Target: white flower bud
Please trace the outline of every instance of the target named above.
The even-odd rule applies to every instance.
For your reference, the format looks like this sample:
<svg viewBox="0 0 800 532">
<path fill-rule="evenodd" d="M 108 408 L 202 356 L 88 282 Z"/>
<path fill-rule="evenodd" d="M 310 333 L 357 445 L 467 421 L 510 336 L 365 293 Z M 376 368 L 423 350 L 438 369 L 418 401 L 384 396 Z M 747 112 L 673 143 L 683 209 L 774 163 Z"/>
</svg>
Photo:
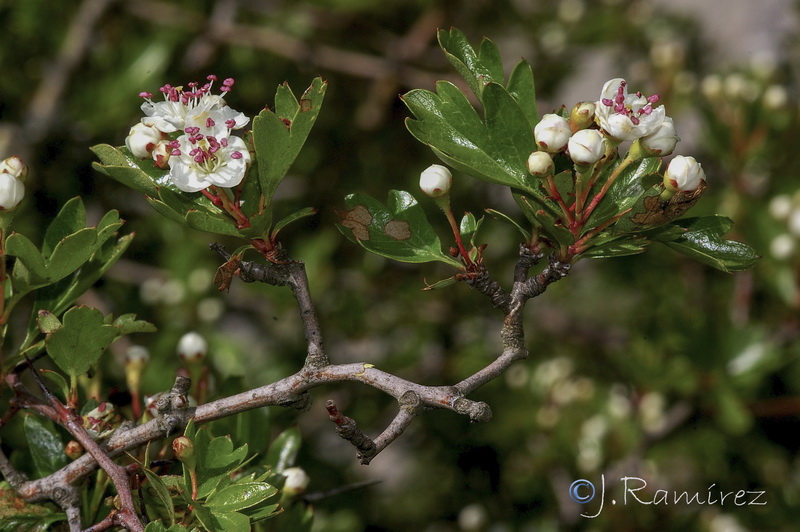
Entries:
<svg viewBox="0 0 800 532">
<path fill-rule="evenodd" d="M 570 157 L 576 164 L 585 165 L 591 165 L 596 163 L 605 155 L 606 149 L 605 139 L 599 131 L 594 129 L 584 129 L 571 136 L 568 142 L 568 149 Z"/>
<path fill-rule="evenodd" d="M 785 87 L 778 85 L 771 85 L 764 91 L 763 98 L 763 105 L 766 109 L 775 110 L 782 110 L 787 104 L 789 98 Z"/>
<path fill-rule="evenodd" d="M 780 194 L 771 199 L 768 206 L 768 211 L 773 218 L 779 221 L 787 220 L 792 210 L 793 206 L 791 197 L 786 194 Z"/>
<path fill-rule="evenodd" d="M 800 236 L 800 207 L 792 209 L 787 218 L 787 223 L 789 231 L 796 236 Z"/>
<path fill-rule="evenodd" d="M 158 142 L 162 140 L 161 132 L 154 127 L 146 125 L 140 122 L 133 126 L 130 130 L 128 135 L 125 140 L 125 144 L 129 151 L 136 157 L 143 159 L 148 158 Z"/>
<path fill-rule="evenodd" d="M 18 179 L 24 183 L 27 173 L 27 167 L 18 156 L 12 156 L 0 161 L 0 173 L 7 173 Z"/>
<path fill-rule="evenodd" d="M 292 467 L 284 470 L 282 473 L 286 478 L 283 490 L 284 494 L 290 497 L 293 497 L 304 494 L 310 481 L 310 479 L 306 472 L 300 467 Z"/>
<path fill-rule="evenodd" d="M 190 332 L 183 335 L 179 341 L 177 351 L 179 358 L 187 363 L 194 363 L 203 359 L 206 355 L 208 351 L 208 346 L 206 341 L 202 336 L 195 332 Z"/>
<path fill-rule="evenodd" d="M 700 163 L 697 162 L 694 157 L 687 157 L 678 155 L 670 163 L 664 175 L 664 184 L 667 189 L 673 191 L 690 192 L 696 190 L 700 185 L 701 181 L 705 181 L 705 174 Z"/>
<path fill-rule="evenodd" d="M 796 247 L 796 241 L 789 233 L 783 233 L 773 239 L 770 244 L 770 252 L 773 257 L 778 260 L 785 260 L 790 258 L 794 254 Z"/>
<path fill-rule="evenodd" d="M 448 194 L 452 184 L 452 175 L 449 169 L 441 165 L 433 164 L 424 170 L 420 175 L 420 187 L 423 192 L 430 197 L 435 198 Z"/>
<path fill-rule="evenodd" d="M 594 102 L 583 101 L 576 104 L 571 111 L 569 120 L 571 131 L 574 132 L 590 127 L 594 122 L 596 106 Z"/>
<path fill-rule="evenodd" d="M 0 173 L 0 210 L 11 210 L 17 207 L 24 197 L 25 189 L 23 182 L 11 173 Z"/>
<path fill-rule="evenodd" d="M 554 163 L 552 158 L 549 153 L 542 151 L 532 152 L 527 161 L 527 166 L 529 173 L 535 177 L 547 177 L 554 174 Z"/>
<path fill-rule="evenodd" d="M 126 363 L 147 363 L 150 357 L 148 349 L 146 347 L 139 345 L 132 345 L 126 352 L 125 357 Z"/>
<path fill-rule="evenodd" d="M 550 153 L 556 153 L 564 150 L 567 146 L 571 133 L 569 122 L 564 118 L 555 114 L 545 114 L 534 129 L 534 135 L 537 145 L 542 149 Z"/>
<path fill-rule="evenodd" d="M 641 144 L 647 153 L 656 156 L 666 156 L 672 153 L 680 139 L 676 134 L 674 123 L 671 117 L 665 117 L 658 129 L 653 133 L 641 139 Z"/>
</svg>

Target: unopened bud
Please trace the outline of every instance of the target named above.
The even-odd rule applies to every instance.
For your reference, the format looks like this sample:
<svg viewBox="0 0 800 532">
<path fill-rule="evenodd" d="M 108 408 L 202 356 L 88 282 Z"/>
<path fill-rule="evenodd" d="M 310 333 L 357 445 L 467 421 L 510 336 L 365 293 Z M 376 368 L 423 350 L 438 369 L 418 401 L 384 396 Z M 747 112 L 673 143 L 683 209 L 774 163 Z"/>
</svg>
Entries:
<svg viewBox="0 0 800 532">
<path fill-rule="evenodd" d="M 598 162 L 606 153 L 606 145 L 604 136 L 597 129 L 585 129 L 579 131 L 570 137 L 568 144 L 569 155 L 575 164 L 580 165 L 592 165 Z"/>
<path fill-rule="evenodd" d="M 185 436 L 181 436 L 172 441 L 172 445 L 174 456 L 185 465 L 188 469 L 195 469 L 196 463 L 195 446 L 191 439 Z"/>
<path fill-rule="evenodd" d="M 569 122 L 564 118 L 556 114 L 545 114 L 540 121 L 534 128 L 534 135 L 536 143 L 540 148 L 550 153 L 556 153 L 564 150 L 567 146 L 571 134 Z"/>
<path fill-rule="evenodd" d="M 673 120 L 669 117 L 665 117 L 658 129 L 653 133 L 640 139 L 641 146 L 644 150 L 646 156 L 666 156 L 672 154 L 680 138 L 677 136 Z"/>
<path fill-rule="evenodd" d="M 194 364 L 203 360 L 208 352 L 208 345 L 206 341 L 201 335 L 193 331 L 183 335 L 178 343 L 177 352 L 180 359 L 187 364 Z"/>
<path fill-rule="evenodd" d="M 532 152 L 527 161 L 527 169 L 532 176 L 539 178 L 546 178 L 554 174 L 555 166 L 552 158 L 549 153 L 542 151 Z"/>
<path fill-rule="evenodd" d="M 8 211 L 15 209 L 24 198 L 25 188 L 21 180 L 10 173 L 0 173 L 0 209 Z"/>
<path fill-rule="evenodd" d="M 705 179 L 705 174 L 700 163 L 697 162 L 694 157 L 687 157 L 678 155 L 670 163 L 664 175 L 664 184 L 667 190 L 673 192 L 688 192 L 695 191 Z"/>
<path fill-rule="evenodd" d="M 133 126 L 130 130 L 128 135 L 125 140 L 125 144 L 131 154 L 140 159 L 145 159 L 149 157 L 157 143 L 163 139 L 160 131 L 154 127 L 144 124 L 140 122 Z"/>
<path fill-rule="evenodd" d="M 588 128 L 594 124 L 595 110 L 595 103 L 591 102 L 580 102 L 571 109 L 569 120 L 570 129 L 573 133 Z"/>
<path fill-rule="evenodd" d="M 84 452 L 84 450 L 80 443 L 74 440 L 70 440 L 65 447 L 65 452 L 66 456 L 73 460 L 79 458 Z"/>
<path fill-rule="evenodd" d="M 25 179 L 26 179 L 28 170 L 26 165 L 22 162 L 20 158 L 16 156 L 12 156 L 0 161 L 0 173 L 8 173 L 15 177 L 24 183 Z"/>
<path fill-rule="evenodd" d="M 283 489 L 283 492 L 285 496 L 292 498 L 296 497 L 305 493 L 310 481 L 310 479 L 306 472 L 300 467 L 292 467 L 284 470 L 282 473 L 286 478 Z"/>
<path fill-rule="evenodd" d="M 431 198 L 435 198 L 443 196 L 449 193 L 452 185 L 452 175 L 449 169 L 441 165 L 433 164 L 424 170 L 420 175 L 420 187 L 423 192 Z"/>
</svg>

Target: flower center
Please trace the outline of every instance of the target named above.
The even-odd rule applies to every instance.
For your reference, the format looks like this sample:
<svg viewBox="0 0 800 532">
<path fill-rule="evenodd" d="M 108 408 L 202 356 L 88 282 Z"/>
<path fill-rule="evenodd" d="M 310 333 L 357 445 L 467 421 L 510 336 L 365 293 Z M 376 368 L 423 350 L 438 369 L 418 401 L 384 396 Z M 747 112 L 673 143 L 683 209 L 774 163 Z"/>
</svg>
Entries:
<svg viewBox="0 0 800 532">
<path fill-rule="evenodd" d="M 657 94 L 645 97 L 641 92 L 637 91 L 633 96 L 627 95 L 626 87 L 627 81 L 621 81 L 614 99 L 604 98 L 600 101 L 605 106 L 613 108 L 614 112 L 628 117 L 635 126 L 638 126 L 640 122 L 640 117 L 650 115 L 653 110 L 652 105 L 656 103 L 660 100 L 660 96 Z"/>
</svg>

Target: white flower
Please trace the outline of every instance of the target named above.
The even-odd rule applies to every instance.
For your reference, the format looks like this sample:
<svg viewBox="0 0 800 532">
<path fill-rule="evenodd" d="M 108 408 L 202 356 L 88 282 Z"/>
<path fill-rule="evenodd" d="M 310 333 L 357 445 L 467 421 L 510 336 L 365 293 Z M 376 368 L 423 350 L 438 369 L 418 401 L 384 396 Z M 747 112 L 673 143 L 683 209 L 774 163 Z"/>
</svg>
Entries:
<svg viewBox="0 0 800 532">
<path fill-rule="evenodd" d="M 145 159 L 149 157 L 154 148 L 162 139 L 162 132 L 156 128 L 140 122 L 133 126 L 130 130 L 128 135 L 125 140 L 125 144 L 131 154 L 140 159 Z"/>
<path fill-rule="evenodd" d="M 243 179 L 250 160 L 250 154 L 244 141 L 240 137 L 208 135 L 200 134 L 200 128 L 188 127 L 185 134 L 169 144 L 172 149 L 168 163 L 170 168 L 169 177 L 176 187 L 185 192 L 196 192 L 214 185 L 227 188 L 237 187 Z"/>
<path fill-rule="evenodd" d="M 169 160 L 173 150 L 171 147 L 171 142 L 166 140 L 162 140 L 155 145 L 152 149 L 151 156 L 156 167 L 163 170 L 169 169 Z"/>
<path fill-rule="evenodd" d="M 294 496 L 304 494 L 310 481 L 310 479 L 306 472 L 300 467 L 293 467 L 285 469 L 281 474 L 286 477 L 283 490 L 285 495 Z"/>
<path fill-rule="evenodd" d="M 554 174 L 554 163 L 552 157 L 547 152 L 541 151 L 532 152 L 527 161 L 527 167 L 530 174 L 536 177 L 546 177 Z"/>
<path fill-rule="evenodd" d="M 555 114 L 545 114 L 534 129 L 534 134 L 535 140 L 538 146 L 549 153 L 556 153 L 564 150 L 566 147 L 571 134 L 569 123 L 565 118 Z"/>
<path fill-rule="evenodd" d="M 694 157 L 687 157 L 678 155 L 670 163 L 664 175 L 664 183 L 667 189 L 674 191 L 689 192 L 696 190 L 700 185 L 701 181 L 705 181 L 705 174 L 700 163 L 697 162 Z"/>
<path fill-rule="evenodd" d="M 671 154 L 680 140 L 676 133 L 675 127 L 672 118 L 668 117 L 664 117 L 664 119 L 656 131 L 642 138 L 641 141 L 642 147 L 650 154 L 657 156 L 666 156 Z"/>
<path fill-rule="evenodd" d="M 150 356 L 149 351 L 146 347 L 139 345 L 133 345 L 125 352 L 125 359 L 126 363 L 139 363 L 146 364 L 149 360 Z"/>
<path fill-rule="evenodd" d="M 448 194 L 452 184 L 452 175 L 448 168 L 437 164 L 433 164 L 424 170 L 420 175 L 420 187 L 423 192 L 430 197 L 435 198 Z"/>
<path fill-rule="evenodd" d="M 605 155 L 606 149 L 605 139 L 601 133 L 595 129 L 585 129 L 577 132 L 569 138 L 568 147 L 569 157 L 577 164 L 584 165 L 591 165 L 596 163 Z"/>
<path fill-rule="evenodd" d="M 664 106 L 652 107 L 661 98 L 657 95 L 646 97 L 640 92 L 628 94 L 626 81 L 621 78 L 614 78 L 605 84 L 599 100 L 596 105 L 596 117 L 602 129 L 610 136 L 620 141 L 633 140 L 652 134 L 660 127 L 665 117 Z"/>
<path fill-rule="evenodd" d="M 22 181 L 11 173 L 0 173 L 0 210 L 11 210 L 18 206 L 24 196 L 25 188 Z"/>
<path fill-rule="evenodd" d="M 202 360 L 206 355 L 208 351 L 208 346 L 206 340 L 199 334 L 193 331 L 183 335 L 180 339 L 178 344 L 177 351 L 178 357 L 187 362 L 192 362 Z"/>
<path fill-rule="evenodd" d="M 174 87 L 168 84 L 158 89 L 164 94 L 165 102 L 152 102 L 152 94 L 144 92 L 140 94 L 146 101 L 141 106 L 142 110 L 147 116 L 141 120 L 143 124 L 154 127 L 165 133 L 171 133 L 193 127 L 205 128 L 208 117 L 216 122 L 218 128 L 238 129 L 250 122 L 248 117 L 228 107 L 222 96 L 210 94 L 216 76 L 211 75 L 207 77 L 208 83 L 201 86 L 197 83 L 188 83 L 189 90 L 185 90 L 181 87 Z M 231 77 L 223 81 L 221 90 L 224 94 L 229 92 L 234 81 Z M 214 135 L 219 135 L 222 130 L 218 129 L 211 131 L 202 130 L 203 134 Z"/>
<path fill-rule="evenodd" d="M 27 167 L 18 156 L 12 156 L 0 161 L 0 173 L 7 173 L 24 182 L 27 175 Z"/>
</svg>

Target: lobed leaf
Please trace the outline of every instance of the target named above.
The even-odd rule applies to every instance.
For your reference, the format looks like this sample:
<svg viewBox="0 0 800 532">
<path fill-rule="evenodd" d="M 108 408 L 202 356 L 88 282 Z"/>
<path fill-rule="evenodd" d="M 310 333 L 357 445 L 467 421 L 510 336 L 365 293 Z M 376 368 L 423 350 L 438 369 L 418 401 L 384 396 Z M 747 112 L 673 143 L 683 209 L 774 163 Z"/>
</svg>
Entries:
<svg viewBox="0 0 800 532">
<path fill-rule="evenodd" d="M 352 194 L 345 198 L 346 211 L 338 211 L 340 222 L 337 227 L 347 238 L 359 244 L 367 250 L 382 256 L 403 262 L 416 263 L 440 261 L 460 269 L 463 265 L 442 251 L 440 240 L 429 223 L 422 208 L 408 192 L 391 190 L 386 206 L 368 196 L 360 194 Z"/>
</svg>

